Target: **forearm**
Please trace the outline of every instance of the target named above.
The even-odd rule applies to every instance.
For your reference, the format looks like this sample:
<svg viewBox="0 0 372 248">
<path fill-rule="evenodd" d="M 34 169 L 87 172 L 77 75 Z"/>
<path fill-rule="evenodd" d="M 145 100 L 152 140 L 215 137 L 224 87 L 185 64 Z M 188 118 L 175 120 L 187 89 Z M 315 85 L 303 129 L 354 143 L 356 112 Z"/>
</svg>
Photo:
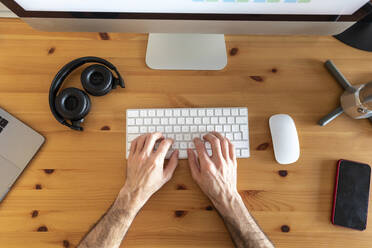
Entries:
<svg viewBox="0 0 372 248">
<path fill-rule="evenodd" d="M 226 226 L 230 233 L 233 241 L 236 247 L 253 248 L 273 248 L 274 246 L 272 243 L 260 228 L 245 206 L 243 201 L 238 193 L 237 193 L 232 196 L 225 198 L 222 203 L 220 202 L 214 202 L 215 206 L 222 217 Z"/>
<path fill-rule="evenodd" d="M 142 205 L 135 195 L 130 193 L 124 192 L 123 193 L 123 189 L 116 200 L 112 206 L 108 211 L 91 230 L 79 244 L 78 248 L 118 248 L 126 234 L 132 222 L 140 209 L 141 209 Z"/>
</svg>

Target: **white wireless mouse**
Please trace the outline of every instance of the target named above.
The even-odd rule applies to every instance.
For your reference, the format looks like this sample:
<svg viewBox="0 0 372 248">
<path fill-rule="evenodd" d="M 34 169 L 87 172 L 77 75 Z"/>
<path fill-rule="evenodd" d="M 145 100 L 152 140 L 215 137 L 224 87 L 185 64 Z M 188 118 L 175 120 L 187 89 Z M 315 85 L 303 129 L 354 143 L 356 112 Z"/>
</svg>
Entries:
<svg viewBox="0 0 372 248">
<path fill-rule="evenodd" d="M 300 149 L 298 136 L 296 127 L 293 119 L 289 115 L 283 114 L 273 115 L 269 120 L 269 123 L 272 137 L 274 152 L 276 160 L 280 164 L 290 164 L 295 162 L 299 159 L 300 153 Z"/>
</svg>

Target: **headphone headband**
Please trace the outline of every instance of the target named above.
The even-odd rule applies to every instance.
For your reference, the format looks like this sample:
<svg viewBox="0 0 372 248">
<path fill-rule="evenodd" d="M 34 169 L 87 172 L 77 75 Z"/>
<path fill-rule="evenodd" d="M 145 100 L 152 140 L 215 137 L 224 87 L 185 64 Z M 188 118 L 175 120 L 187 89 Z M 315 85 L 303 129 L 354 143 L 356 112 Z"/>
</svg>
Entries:
<svg viewBox="0 0 372 248">
<path fill-rule="evenodd" d="M 108 61 L 102 58 L 89 56 L 90 57 L 82 57 L 74 60 L 70 62 L 61 68 L 54 78 L 51 85 L 49 93 L 49 103 L 51 111 L 57 121 L 66 126 L 72 129 L 81 131 L 84 129 L 75 123 L 70 124 L 61 116 L 58 113 L 55 106 L 55 98 L 63 83 L 66 78 L 75 70 L 81 66 L 87 63 L 97 63 L 102 64 L 114 71 L 117 76 L 118 83 L 115 84 L 119 84 L 122 88 L 125 88 L 124 80 L 114 65 Z"/>
</svg>

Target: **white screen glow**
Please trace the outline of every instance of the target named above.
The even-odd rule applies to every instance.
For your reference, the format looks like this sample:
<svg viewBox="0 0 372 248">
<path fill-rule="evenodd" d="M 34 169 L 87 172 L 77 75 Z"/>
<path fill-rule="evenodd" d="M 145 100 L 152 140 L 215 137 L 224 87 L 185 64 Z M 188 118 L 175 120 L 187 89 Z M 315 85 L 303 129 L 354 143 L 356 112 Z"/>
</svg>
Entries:
<svg viewBox="0 0 372 248">
<path fill-rule="evenodd" d="M 232 14 L 297 14 L 342 15 L 351 15 L 370 0 L 104 0 L 43 0 L 14 0 L 27 11 L 47 11 L 88 12 L 112 12 L 121 13 L 126 12 L 133 13 L 137 12 L 142 13 L 209 13 Z"/>
</svg>

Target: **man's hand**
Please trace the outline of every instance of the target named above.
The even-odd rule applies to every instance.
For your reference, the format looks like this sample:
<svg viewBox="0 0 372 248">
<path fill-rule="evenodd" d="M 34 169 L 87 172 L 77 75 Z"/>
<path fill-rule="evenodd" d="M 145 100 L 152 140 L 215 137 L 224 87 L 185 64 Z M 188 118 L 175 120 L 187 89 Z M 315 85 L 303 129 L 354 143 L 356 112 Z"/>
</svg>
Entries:
<svg viewBox="0 0 372 248">
<path fill-rule="evenodd" d="M 214 205 L 222 211 L 224 206 L 229 204 L 230 199 L 239 195 L 237 191 L 237 163 L 234 146 L 229 140 L 218 133 L 213 132 L 204 136 L 204 139 L 211 144 L 212 152 L 212 156 L 210 157 L 207 152 L 204 143 L 198 138 L 194 140 L 195 145 L 198 157 L 196 156 L 195 152 L 189 149 L 188 152 L 188 159 L 191 172 L 194 179 L 198 184 L 203 192 L 210 198 Z"/>
<path fill-rule="evenodd" d="M 165 157 L 169 149 L 173 142 L 171 139 L 164 139 L 162 133 L 154 133 L 140 136 L 131 143 L 129 158 L 127 164 L 127 172 L 125 185 L 121 190 L 116 200 L 110 209 L 101 219 L 97 224 L 87 235 L 78 246 L 80 248 L 117 248 L 119 247 L 131 224 L 138 212 L 149 198 L 167 182 L 170 180 L 178 164 L 178 150 L 174 151 L 167 165 L 164 166 Z M 155 145 L 160 139 L 161 141 L 157 150 L 155 152 Z"/>
<path fill-rule="evenodd" d="M 198 158 L 192 150 L 188 149 L 188 154 L 189 164 L 192 176 L 202 190 L 210 199 L 222 217 L 236 247 L 249 248 L 272 248 L 274 247 L 270 240 L 264 234 L 246 208 L 237 190 L 237 163 L 234 146 L 229 140 L 218 133 L 213 132 L 204 136 L 205 141 L 207 141 L 211 144 L 212 152 L 212 156 L 208 155 L 204 143 L 198 138 L 194 140 Z"/>
<path fill-rule="evenodd" d="M 165 139 L 161 133 L 157 132 L 140 136 L 134 140 L 133 140 L 131 144 L 129 157 L 127 163 L 127 172 L 125 185 L 119 194 L 130 194 L 143 204 L 157 191 L 166 183 L 170 180 L 178 164 L 178 155 L 179 151 L 177 149 L 173 152 L 167 165 L 164 165 L 165 158 L 168 151 L 173 143 L 173 140 L 169 139 Z M 161 140 L 161 141 L 156 151 L 155 150 L 155 144 Z"/>
</svg>

